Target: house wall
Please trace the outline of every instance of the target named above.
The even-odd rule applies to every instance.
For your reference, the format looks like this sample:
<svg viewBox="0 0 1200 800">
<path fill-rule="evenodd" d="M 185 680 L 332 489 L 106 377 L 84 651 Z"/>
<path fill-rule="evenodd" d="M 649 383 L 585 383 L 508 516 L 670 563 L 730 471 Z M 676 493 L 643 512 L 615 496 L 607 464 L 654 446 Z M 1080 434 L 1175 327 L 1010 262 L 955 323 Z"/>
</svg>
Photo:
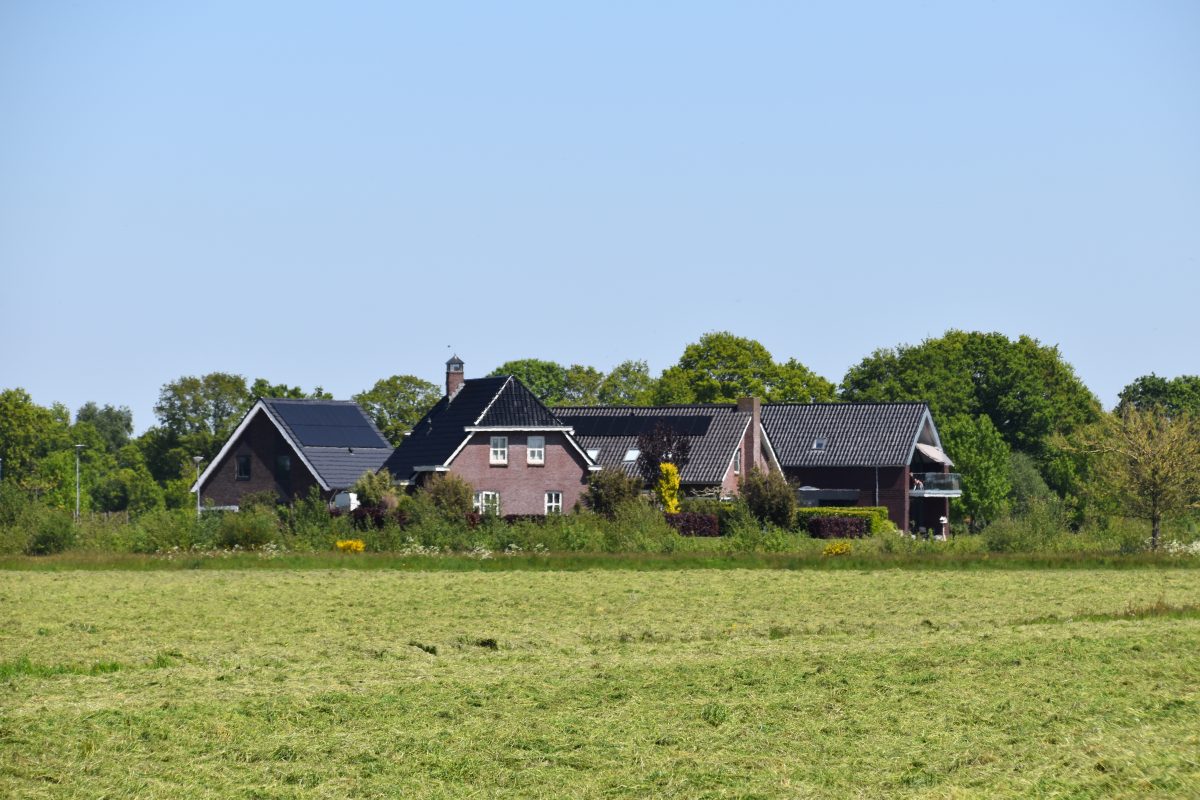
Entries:
<svg viewBox="0 0 1200 800">
<path fill-rule="evenodd" d="M 259 411 L 201 487 L 201 502 L 220 506 L 239 505 L 242 495 L 273 490 L 283 499 L 305 496 L 316 481 L 296 453 L 265 414 Z M 275 455 L 289 455 L 291 459 L 291 487 L 280 485 L 275 476 Z M 236 458 L 240 455 L 249 455 L 251 459 L 250 480 L 242 481 L 236 480 Z"/>
<path fill-rule="evenodd" d="M 586 490 L 588 475 L 586 462 L 561 433 L 530 434 L 498 431 L 476 433 L 450 464 L 450 471 L 467 481 L 475 491 L 492 491 L 500 493 L 501 514 L 543 514 L 545 510 L 545 492 L 562 491 L 564 513 L 569 513 Z M 544 435 L 546 441 L 544 466 L 527 464 L 526 445 L 528 435 Z M 507 466 L 489 464 L 491 435 L 507 435 L 509 451 Z"/>
<path fill-rule="evenodd" d="M 809 467 L 805 468 L 785 468 L 785 474 L 789 481 L 798 486 L 811 486 L 823 489 L 859 489 L 858 506 L 875 506 L 876 469 L 872 467 Z M 889 519 L 901 530 L 907 530 L 909 526 L 909 470 L 905 467 L 879 467 L 878 471 L 879 505 L 887 507 Z"/>
</svg>

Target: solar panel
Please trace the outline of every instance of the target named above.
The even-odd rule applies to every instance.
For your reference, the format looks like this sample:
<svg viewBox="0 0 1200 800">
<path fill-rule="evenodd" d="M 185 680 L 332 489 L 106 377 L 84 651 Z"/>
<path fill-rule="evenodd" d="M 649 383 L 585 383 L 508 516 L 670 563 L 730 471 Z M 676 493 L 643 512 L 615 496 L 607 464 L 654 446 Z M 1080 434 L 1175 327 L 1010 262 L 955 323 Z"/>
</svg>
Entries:
<svg viewBox="0 0 1200 800">
<path fill-rule="evenodd" d="M 278 403 L 273 405 L 273 410 L 287 423 L 302 446 L 333 447 L 386 447 L 390 446 L 372 428 L 356 406 L 347 404 Z"/>
<path fill-rule="evenodd" d="M 604 416 L 583 415 L 577 416 L 559 414 L 560 418 L 568 425 L 574 428 L 578 436 L 637 436 L 652 432 L 657 425 L 662 424 L 685 436 L 705 436 L 713 417 L 704 415 L 670 416 L 661 415 L 651 416 L 634 415 Z"/>
</svg>

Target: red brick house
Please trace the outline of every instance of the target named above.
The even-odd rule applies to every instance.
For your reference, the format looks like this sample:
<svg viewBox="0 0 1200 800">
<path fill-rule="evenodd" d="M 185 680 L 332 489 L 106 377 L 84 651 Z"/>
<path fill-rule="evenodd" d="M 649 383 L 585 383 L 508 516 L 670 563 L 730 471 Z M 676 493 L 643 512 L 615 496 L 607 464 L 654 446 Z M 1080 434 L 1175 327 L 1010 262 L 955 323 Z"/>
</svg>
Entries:
<svg viewBox="0 0 1200 800">
<path fill-rule="evenodd" d="M 589 474 L 601 468 L 578 443 L 570 427 L 552 413 L 513 375 L 465 380 L 462 361 L 456 357 L 447 362 L 446 395 L 428 412 L 383 465 L 399 485 L 419 485 L 435 473 L 453 473 L 468 482 L 475 490 L 475 509 L 481 512 L 507 514 L 538 514 L 570 512 L 586 490 Z"/>
<path fill-rule="evenodd" d="M 561 407 L 553 409 L 554 414 L 573 429 L 576 438 L 592 458 L 605 467 L 620 468 L 632 475 L 637 473 L 638 437 L 663 424 L 688 438 L 689 459 L 680 472 L 680 484 L 685 494 L 729 498 L 737 496 L 740 478 L 752 469 L 781 470 L 762 433 L 760 400 L 745 397 L 736 404 L 701 404 L 651 407 Z"/>
<path fill-rule="evenodd" d="M 363 473 L 378 470 L 394 450 L 358 405 L 346 401 L 276 399 L 266 398 L 256 402 L 193 486 L 192 491 L 199 491 L 203 504 L 223 508 L 236 508 L 245 494 L 273 491 L 281 502 L 305 497 L 315 485 L 326 499 L 352 486 Z"/>
<path fill-rule="evenodd" d="M 942 450 L 940 438 L 926 403 L 817 403 L 765 405 L 762 413 L 764 434 L 785 476 L 796 488 L 801 504 L 828 506 L 887 506 L 890 520 L 901 530 L 939 530 L 940 519 L 949 516 L 949 499 L 961 496 L 958 474 L 950 473 L 951 461 Z"/>
</svg>

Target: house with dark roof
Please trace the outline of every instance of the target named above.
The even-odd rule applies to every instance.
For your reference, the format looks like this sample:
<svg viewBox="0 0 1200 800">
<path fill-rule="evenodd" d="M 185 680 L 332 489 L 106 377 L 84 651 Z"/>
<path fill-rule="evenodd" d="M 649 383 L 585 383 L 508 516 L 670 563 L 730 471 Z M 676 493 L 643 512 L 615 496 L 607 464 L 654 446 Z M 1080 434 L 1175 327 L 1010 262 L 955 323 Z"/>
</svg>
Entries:
<svg viewBox="0 0 1200 800">
<path fill-rule="evenodd" d="M 328 499 L 353 485 L 363 472 L 377 472 L 394 450 L 358 405 L 348 401 L 280 399 L 264 398 L 256 401 L 219 452 L 192 487 L 205 505 L 235 509 L 247 493 L 273 492 L 284 501 L 306 496 L 314 485 Z"/>
<path fill-rule="evenodd" d="M 637 475 L 638 439 L 661 425 L 685 436 L 689 443 L 689 458 L 680 471 L 680 485 L 686 495 L 729 498 L 737 495 L 740 478 L 753 469 L 780 470 L 761 431 L 761 403 L 756 398 L 745 398 L 736 404 L 702 404 L 647 407 L 621 407 L 603 406 L 554 408 L 553 413 L 573 430 L 575 437 L 593 460 L 605 467 L 618 468 L 631 475 Z"/>
<path fill-rule="evenodd" d="M 962 496 L 958 475 L 949 471 L 953 464 L 942 448 L 941 441 L 928 406 L 923 403 L 818 403 L 764 405 L 762 415 L 764 433 L 784 475 L 796 488 L 802 505 L 841 506 L 887 506 L 891 521 L 903 530 L 925 529 L 939 532 L 940 520 L 949 516 L 949 498 Z"/>
<path fill-rule="evenodd" d="M 571 511 L 587 488 L 589 474 L 601 468 L 577 441 L 572 430 L 512 375 L 465 380 L 462 361 L 456 356 L 447 362 L 446 392 L 383 464 L 399 486 L 418 486 L 437 473 L 457 474 L 475 489 L 474 505 L 477 511 L 504 514 L 541 514 Z"/>
</svg>

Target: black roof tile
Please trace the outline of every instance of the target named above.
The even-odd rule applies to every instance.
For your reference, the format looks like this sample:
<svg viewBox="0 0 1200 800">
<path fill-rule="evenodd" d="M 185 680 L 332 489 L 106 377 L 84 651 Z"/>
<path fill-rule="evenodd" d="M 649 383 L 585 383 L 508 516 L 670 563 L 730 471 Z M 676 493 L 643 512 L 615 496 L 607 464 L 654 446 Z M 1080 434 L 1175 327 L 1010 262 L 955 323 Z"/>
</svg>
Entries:
<svg viewBox="0 0 1200 800">
<path fill-rule="evenodd" d="M 924 403 L 816 403 L 812 404 L 771 404 L 762 406 L 762 423 L 768 439 L 782 467 L 849 466 L 898 466 L 907 464 L 928 408 Z M 825 439 L 825 449 L 813 449 L 816 439 Z"/>
<path fill-rule="evenodd" d="M 330 488 L 335 490 L 348 488 L 365 472 L 378 470 L 392 452 L 392 448 L 363 410 L 355 402 L 345 401 L 262 398 L 267 411 L 283 430 L 285 435 Z"/>
</svg>

